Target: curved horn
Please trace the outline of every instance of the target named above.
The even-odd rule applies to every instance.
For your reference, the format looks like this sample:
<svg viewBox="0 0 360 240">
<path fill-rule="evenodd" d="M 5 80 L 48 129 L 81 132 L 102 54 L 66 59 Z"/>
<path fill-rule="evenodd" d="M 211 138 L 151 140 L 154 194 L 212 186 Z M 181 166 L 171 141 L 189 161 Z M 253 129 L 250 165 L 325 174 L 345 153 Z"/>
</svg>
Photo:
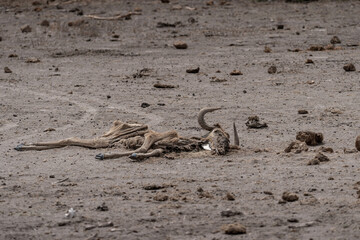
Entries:
<svg viewBox="0 0 360 240">
<path fill-rule="evenodd" d="M 198 115 L 198 122 L 201 127 L 206 130 L 211 131 L 215 128 L 214 126 L 210 126 L 205 122 L 204 117 L 206 113 L 215 111 L 220 109 L 222 108 L 203 108 L 205 109 L 201 109 Z"/>
<path fill-rule="evenodd" d="M 235 122 L 233 124 L 234 138 L 234 144 L 237 146 L 239 146 L 239 138 L 236 127 Z"/>
</svg>

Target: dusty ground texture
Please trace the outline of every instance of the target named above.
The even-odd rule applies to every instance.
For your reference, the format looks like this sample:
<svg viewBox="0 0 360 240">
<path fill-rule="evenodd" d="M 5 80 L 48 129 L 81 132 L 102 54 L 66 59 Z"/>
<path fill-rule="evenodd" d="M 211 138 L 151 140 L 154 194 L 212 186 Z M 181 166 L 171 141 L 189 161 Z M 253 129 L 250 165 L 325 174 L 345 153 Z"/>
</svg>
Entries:
<svg viewBox="0 0 360 240">
<path fill-rule="evenodd" d="M 280 1 L 215 1 L 207 5 L 205 1 L 172 1 L 163 4 L 160 0 L 146 1 L 47 1 L 4 1 L 0 3 L 1 70 L 0 75 L 0 239 L 360 239 L 359 165 L 360 153 L 353 151 L 360 124 L 359 88 L 360 84 L 360 1 L 319 1 L 307 3 L 287 3 Z M 154 158 L 141 162 L 132 162 L 128 157 L 106 161 L 94 160 L 95 154 L 115 149 L 95 150 L 73 147 L 43 151 L 18 152 L 13 149 L 18 143 L 54 140 L 75 136 L 88 138 L 103 134 L 116 119 L 146 123 L 159 132 L 176 128 L 183 136 L 200 136 L 205 133 L 196 122 L 197 112 L 204 107 L 223 107 L 221 111 L 209 114 L 208 121 L 221 123 L 230 133 L 233 120 L 237 123 L 242 150 L 223 157 L 213 156 L 184 155 L 174 159 Z M 297 131 L 310 130 L 323 133 L 324 143 L 301 153 L 285 153 L 284 149 L 294 140 Z M 331 160 L 318 165 L 307 165 L 322 147 L 331 147 L 335 152 L 324 154 Z M 114 21 L 90 19 L 84 15 L 112 16 L 141 10 L 141 14 Z M 254 114 L 269 125 L 266 129 L 248 129 L 244 123 Z M 327 46 L 335 34 L 341 41 L 334 50 L 308 51 L 312 45 Z M 246 234 L 234 236 L 225 234 L 226 224 L 245 225 Z M 174 41 L 187 42 L 188 49 L 174 49 Z M 157 82 L 177 86 L 170 89 L 153 88 Z M 352 62 L 358 71 L 345 72 L 343 66 Z M 76 212 L 75 218 L 65 218 L 65 214 L 72 207 Z M 199 74 L 186 73 L 186 69 L 200 67 Z M 269 66 L 276 66 L 276 73 L 268 74 Z M 243 75 L 229 75 L 234 70 L 241 71 Z M 298 110 L 307 110 L 309 114 L 298 114 Z M 142 108 L 142 103 L 148 103 L 150 107 Z"/>
</svg>

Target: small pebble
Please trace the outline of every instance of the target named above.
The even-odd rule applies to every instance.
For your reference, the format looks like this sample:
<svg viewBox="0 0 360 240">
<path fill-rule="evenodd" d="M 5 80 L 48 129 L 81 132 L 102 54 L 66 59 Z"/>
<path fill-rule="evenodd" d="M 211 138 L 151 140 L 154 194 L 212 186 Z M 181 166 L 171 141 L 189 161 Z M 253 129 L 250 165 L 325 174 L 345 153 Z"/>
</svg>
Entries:
<svg viewBox="0 0 360 240">
<path fill-rule="evenodd" d="M 340 44 L 341 42 L 341 41 L 337 36 L 333 36 L 331 40 L 330 41 L 331 44 Z"/>
<path fill-rule="evenodd" d="M 294 193 L 288 192 L 284 192 L 282 196 L 282 198 L 284 201 L 291 202 L 297 201 L 300 198 Z"/>
<path fill-rule="evenodd" d="M 277 70 L 276 66 L 270 66 L 268 70 L 268 73 L 270 74 L 274 74 L 278 71 Z"/>
<path fill-rule="evenodd" d="M 225 234 L 234 235 L 241 234 L 245 234 L 246 232 L 246 227 L 243 225 L 239 223 L 235 223 L 233 224 L 227 224 L 222 226 L 222 230 L 223 230 Z"/>
<path fill-rule="evenodd" d="M 226 200 L 233 201 L 235 200 L 235 196 L 231 193 L 228 192 L 226 195 Z"/>
<path fill-rule="evenodd" d="M 229 74 L 235 76 L 239 75 L 243 75 L 243 73 L 242 72 L 237 70 L 234 70 Z"/>
<path fill-rule="evenodd" d="M 358 151 L 360 151 L 360 134 L 356 139 L 355 146 Z"/>
<path fill-rule="evenodd" d="M 45 27 L 49 27 L 50 25 L 49 21 L 47 20 L 43 20 L 40 25 Z"/>
<path fill-rule="evenodd" d="M 143 108 L 146 108 L 150 106 L 150 104 L 144 102 L 144 103 L 141 104 L 142 109 Z"/>
<path fill-rule="evenodd" d="M 186 43 L 182 41 L 177 41 L 173 43 L 173 44 L 176 49 L 187 49 L 188 47 L 187 43 Z"/>
<path fill-rule="evenodd" d="M 28 33 L 32 31 L 32 29 L 29 25 L 25 25 L 21 27 L 21 31 L 24 33 Z"/>
<path fill-rule="evenodd" d="M 7 73 L 12 73 L 12 70 L 8 67 L 4 67 L 4 72 Z"/>
<path fill-rule="evenodd" d="M 308 114 L 308 111 L 303 109 L 299 109 L 301 110 L 298 110 L 298 114 Z"/>
<path fill-rule="evenodd" d="M 185 71 L 188 73 L 198 73 L 200 69 L 199 67 L 195 68 L 190 68 Z"/>
<path fill-rule="evenodd" d="M 271 53 L 272 51 L 272 49 L 270 47 L 266 46 L 264 48 L 264 52 L 267 53 Z"/>
<path fill-rule="evenodd" d="M 356 70 L 355 66 L 351 63 L 347 64 L 343 67 L 344 70 L 348 72 L 352 71 L 356 71 Z"/>
</svg>

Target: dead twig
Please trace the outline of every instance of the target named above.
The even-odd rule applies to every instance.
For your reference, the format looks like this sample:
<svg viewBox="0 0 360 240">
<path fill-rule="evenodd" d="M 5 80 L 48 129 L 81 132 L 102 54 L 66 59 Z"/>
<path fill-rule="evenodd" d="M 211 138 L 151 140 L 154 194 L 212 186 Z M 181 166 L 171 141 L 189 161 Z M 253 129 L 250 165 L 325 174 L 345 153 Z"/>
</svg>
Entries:
<svg viewBox="0 0 360 240">
<path fill-rule="evenodd" d="M 85 15 L 84 17 L 90 18 L 98 20 L 118 20 L 130 18 L 133 15 L 140 15 L 143 13 L 139 12 L 130 12 L 128 13 L 123 15 L 119 15 L 111 17 L 105 17 L 94 15 Z"/>
<path fill-rule="evenodd" d="M 53 185 L 56 184 L 62 183 L 70 179 L 68 178 L 64 178 L 66 179 L 62 179 L 58 181 L 52 183 Z"/>
</svg>

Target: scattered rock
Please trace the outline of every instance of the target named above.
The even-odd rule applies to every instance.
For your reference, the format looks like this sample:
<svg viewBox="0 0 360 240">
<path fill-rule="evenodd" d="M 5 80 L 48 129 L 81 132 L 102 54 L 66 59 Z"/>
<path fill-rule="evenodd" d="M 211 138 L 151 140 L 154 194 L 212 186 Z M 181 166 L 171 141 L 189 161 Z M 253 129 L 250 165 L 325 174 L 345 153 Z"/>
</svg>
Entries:
<svg viewBox="0 0 360 240">
<path fill-rule="evenodd" d="M 175 85 L 171 85 L 159 83 L 157 83 L 153 85 L 155 86 L 153 87 L 158 88 L 176 88 L 176 86 Z"/>
<path fill-rule="evenodd" d="M 347 64 L 343 67 L 344 70 L 348 72 L 352 71 L 356 71 L 356 70 L 355 66 L 351 63 Z"/>
<path fill-rule="evenodd" d="M 298 110 L 298 114 L 308 114 L 308 111 L 303 109 L 299 109 L 301 110 Z"/>
<path fill-rule="evenodd" d="M 306 164 L 309 165 L 319 165 L 320 163 L 319 159 L 315 158 L 313 159 L 312 159 Z"/>
<path fill-rule="evenodd" d="M 22 34 L 23 33 L 28 33 L 32 31 L 32 29 L 29 25 L 25 25 L 21 27 Z"/>
<path fill-rule="evenodd" d="M 188 73 L 198 73 L 200 69 L 199 67 L 195 68 L 190 68 L 185 71 Z"/>
<path fill-rule="evenodd" d="M 144 102 L 144 103 L 141 104 L 142 109 L 143 108 L 146 108 L 150 106 L 150 104 Z"/>
<path fill-rule="evenodd" d="M 312 45 L 314 46 L 309 46 L 311 47 L 307 50 L 314 51 L 324 51 L 325 49 L 323 46 L 319 45 Z"/>
<path fill-rule="evenodd" d="M 28 58 L 26 61 L 26 63 L 39 63 L 40 61 L 40 59 L 36 58 Z"/>
<path fill-rule="evenodd" d="M 225 234 L 233 235 L 242 234 L 246 234 L 246 227 L 243 225 L 239 223 L 235 223 L 233 224 L 228 224 L 224 225 L 221 227 L 222 231 L 224 231 Z"/>
<path fill-rule="evenodd" d="M 46 132 L 57 131 L 53 128 L 48 128 L 43 131 Z"/>
<path fill-rule="evenodd" d="M 73 22 L 69 22 L 68 25 L 70 27 L 78 27 L 88 22 L 82 19 L 78 19 L 80 20 L 77 20 Z"/>
<path fill-rule="evenodd" d="M 266 46 L 264 48 L 264 52 L 267 53 L 271 53 L 272 51 L 272 49 L 270 47 Z"/>
<path fill-rule="evenodd" d="M 289 52 L 299 52 L 302 50 L 298 48 L 295 49 L 288 49 Z"/>
<path fill-rule="evenodd" d="M 229 74 L 234 76 L 239 75 L 243 75 L 243 73 L 242 72 L 237 70 L 234 70 Z"/>
<path fill-rule="evenodd" d="M 43 20 L 40 24 L 41 26 L 48 27 L 50 26 L 50 24 L 48 20 Z"/>
<path fill-rule="evenodd" d="M 207 6 L 211 6 L 214 5 L 214 1 L 210 0 L 211 1 L 207 1 L 206 4 Z"/>
<path fill-rule="evenodd" d="M 282 199 L 287 202 L 293 202 L 298 200 L 300 198 L 294 193 L 288 192 L 284 192 L 282 196 Z"/>
<path fill-rule="evenodd" d="M 170 3 L 170 0 L 161 0 L 162 3 Z"/>
<path fill-rule="evenodd" d="M 221 214 L 222 217 L 226 217 L 239 216 L 244 215 L 242 212 L 238 211 L 232 211 L 228 209 L 229 210 L 222 211 Z"/>
<path fill-rule="evenodd" d="M 336 47 L 335 45 L 331 44 L 328 45 L 324 47 L 326 51 L 327 50 L 341 50 L 342 48 L 340 46 Z"/>
<path fill-rule="evenodd" d="M 277 27 L 278 30 L 280 30 L 284 29 L 284 25 L 282 24 L 278 24 Z"/>
<path fill-rule="evenodd" d="M 322 162 L 326 162 L 331 160 L 326 156 L 323 154 L 319 152 L 320 153 L 317 153 L 315 157 L 313 158 L 315 159 L 313 159 L 308 162 L 308 165 L 319 165 L 321 161 Z"/>
<path fill-rule="evenodd" d="M 38 6 L 41 5 L 41 2 L 37 1 L 36 1 L 32 2 L 33 7 L 34 6 Z"/>
<path fill-rule="evenodd" d="M 330 147 L 324 147 L 322 146 L 319 150 L 323 152 L 332 153 L 334 153 L 334 150 Z"/>
<path fill-rule="evenodd" d="M 11 54 L 7 57 L 12 58 L 18 57 L 18 55 L 16 54 Z"/>
<path fill-rule="evenodd" d="M 278 71 L 277 70 L 276 66 L 270 66 L 268 69 L 268 73 L 270 74 L 274 74 Z"/>
<path fill-rule="evenodd" d="M 228 192 L 227 193 L 225 199 L 230 201 L 234 201 L 235 199 L 235 197 L 232 193 Z"/>
<path fill-rule="evenodd" d="M 300 205 L 308 205 L 313 206 L 320 203 L 319 200 L 312 195 L 308 193 L 307 194 L 303 194 L 307 196 L 306 198 L 301 200 L 300 203 Z"/>
<path fill-rule="evenodd" d="M 358 152 L 357 151 L 357 149 L 350 149 L 344 148 L 344 150 L 343 150 L 345 154 L 350 154 Z"/>
<path fill-rule="evenodd" d="M 141 78 L 145 76 L 149 76 L 151 71 L 151 69 L 147 68 L 143 68 L 143 69 L 136 71 L 138 72 L 132 75 L 134 79 L 135 78 Z"/>
<path fill-rule="evenodd" d="M 170 23 L 162 22 L 158 22 L 156 26 L 158 28 L 163 28 L 170 27 L 175 28 L 176 26 L 181 24 L 181 22 L 176 22 L 172 24 Z"/>
<path fill-rule="evenodd" d="M 298 141 L 294 141 L 290 143 L 288 147 L 283 151 L 287 153 L 293 152 L 296 153 L 300 153 L 304 151 L 308 151 L 308 147 L 306 143 L 304 142 Z"/>
<path fill-rule="evenodd" d="M 311 59 L 307 59 L 305 63 L 308 64 L 314 64 L 313 60 Z"/>
<path fill-rule="evenodd" d="M 356 139 L 355 146 L 358 151 L 360 151 L 360 134 Z"/>
<path fill-rule="evenodd" d="M 341 42 L 341 41 L 337 36 L 333 36 L 330 41 L 331 44 L 340 44 Z"/>
<path fill-rule="evenodd" d="M 187 43 L 186 43 L 182 41 L 177 41 L 173 43 L 173 44 L 176 49 L 187 49 L 188 47 Z"/>
<path fill-rule="evenodd" d="M 299 220 L 295 218 L 294 218 L 287 219 L 287 222 L 294 223 L 298 223 L 299 221 Z"/>
<path fill-rule="evenodd" d="M 153 198 L 155 201 L 167 201 L 169 198 L 167 195 L 159 194 L 157 195 Z"/>
<path fill-rule="evenodd" d="M 2 37 L 0 37 L 0 41 L 2 41 Z"/>
<path fill-rule="evenodd" d="M 323 141 L 323 134 L 321 133 L 317 133 L 310 131 L 301 131 L 297 133 L 296 138 L 298 140 L 305 143 L 310 146 L 316 146 L 322 143 Z"/>
<path fill-rule="evenodd" d="M 4 73 L 12 73 L 12 70 L 8 67 L 4 67 Z"/>
<path fill-rule="evenodd" d="M 248 116 L 248 121 L 245 123 L 248 128 L 256 128 L 256 129 L 260 128 L 264 128 L 268 127 L 267 123 L 260 123 L 259 121 L 259 117 L 257 116 L 250 116 L 249 118 Z"/>
<path fill-rule="evenodd" d="M 98 211 L 108 211 L 109 210 L 108 205 L 107 207 L 105 203 L 103 203 L 95 209 Z"/>
</svg>

